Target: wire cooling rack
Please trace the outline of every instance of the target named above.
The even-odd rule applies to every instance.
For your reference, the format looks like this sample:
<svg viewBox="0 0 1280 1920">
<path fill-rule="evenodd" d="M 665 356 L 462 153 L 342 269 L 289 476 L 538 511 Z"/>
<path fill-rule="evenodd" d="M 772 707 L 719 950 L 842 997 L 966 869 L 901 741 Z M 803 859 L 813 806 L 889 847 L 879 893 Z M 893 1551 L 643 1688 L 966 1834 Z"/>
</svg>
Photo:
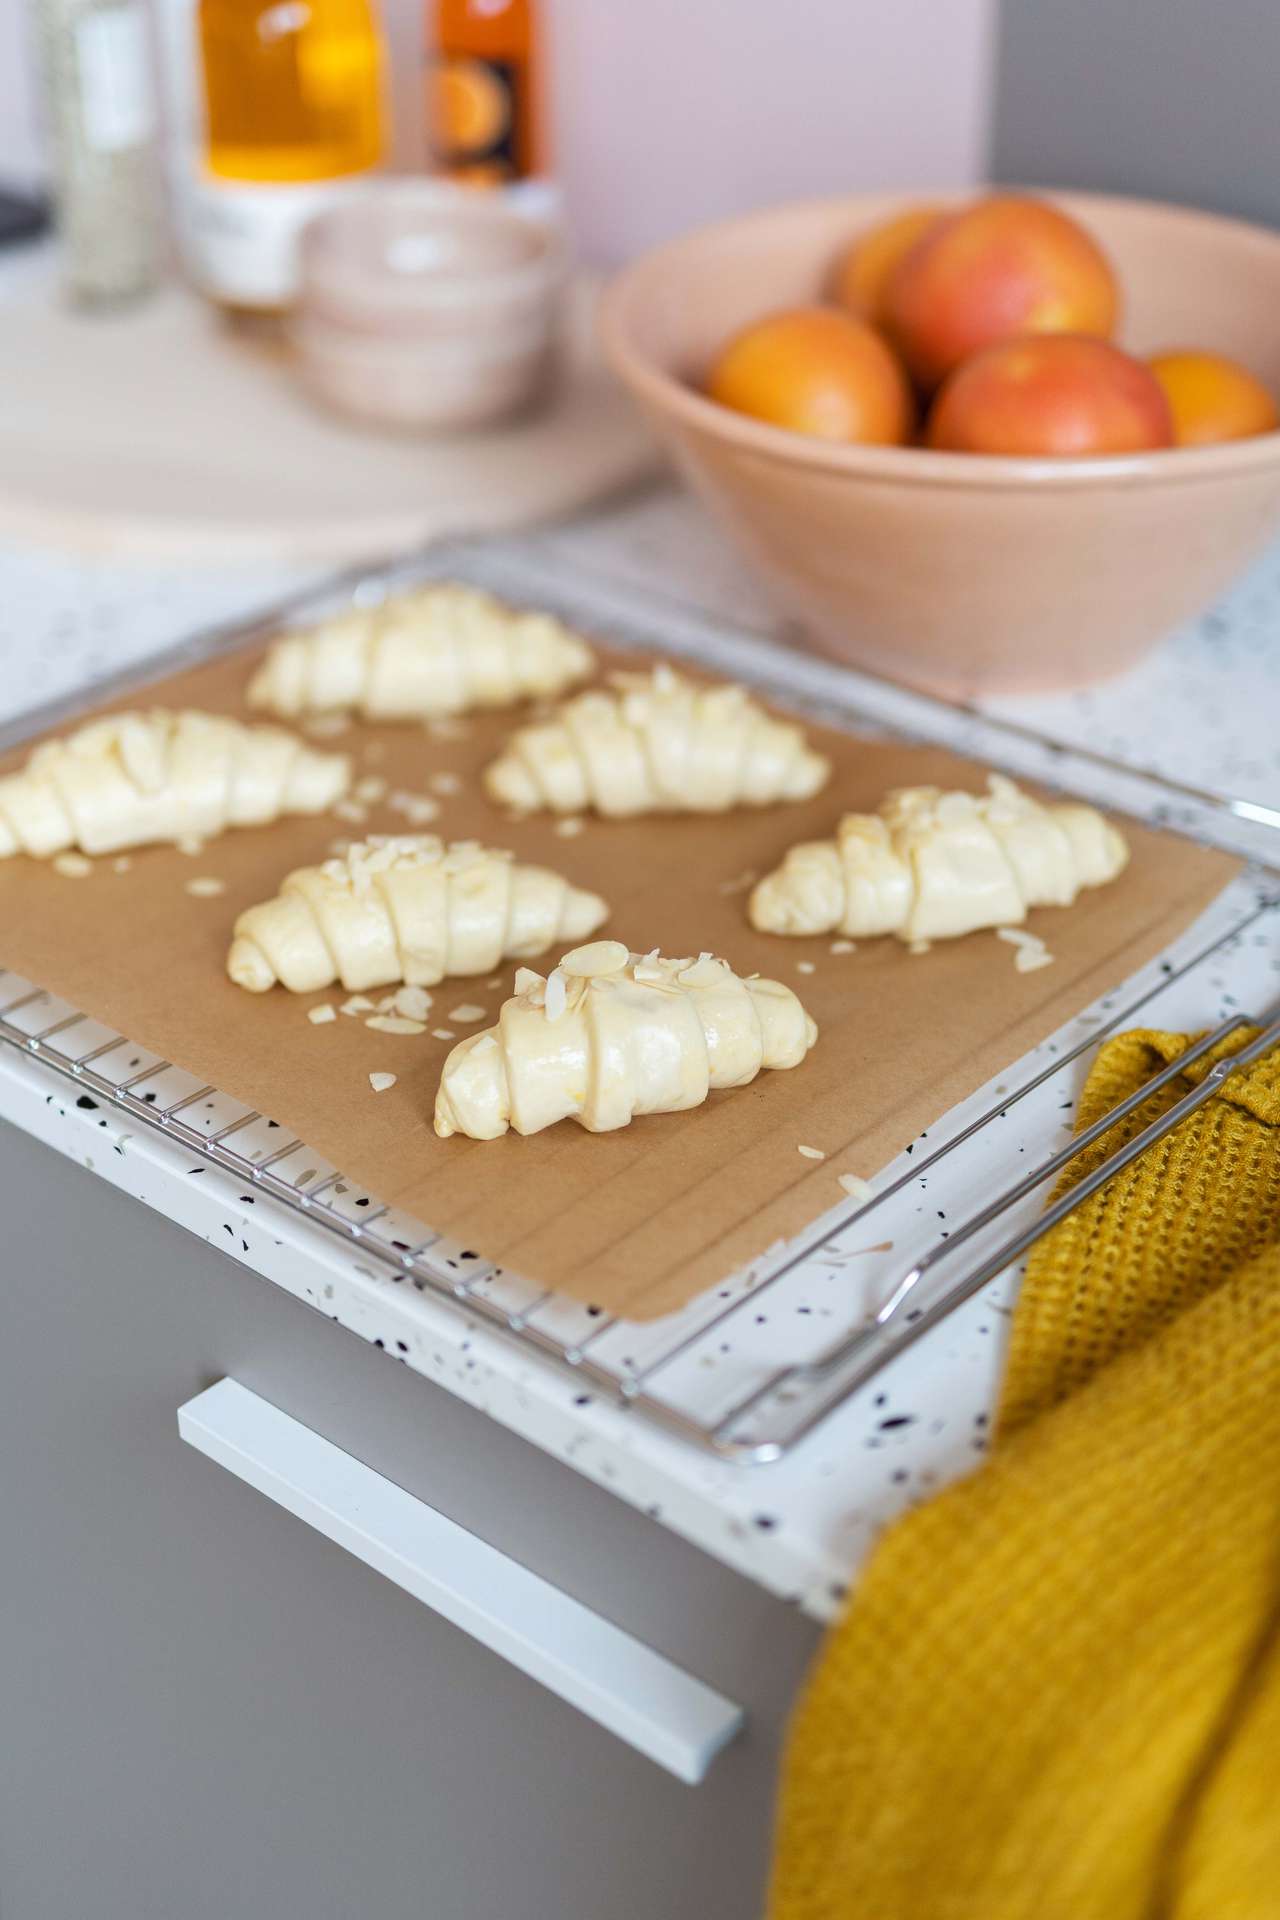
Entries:
<svg viewBox="0 0 1280 1920">
<path fill-rule="evenodd" d="M 722 1458 L 744 1463 L 775 1461 L 906 1347 L 1016 1261 L 1056 1220 L 1210 1097 L 1233 1071 L 1280 1042 L 1280 1010 L 1252 997 L 1253 1021 L 1225 984 L 1233 966 L 1244 967 L 1240 990 L 1256 996 L 1259 975 L 1244 964 L 1275 926 L 1280 886 L 1274 867 L 1261 863 L 1230 887 L 1201 930 L 1080 1017 L 1066 1037 L 1048 1042 L 1017 1083 L 965 1103 L 934 1131 L 940 1144 L 894 1168 L 871 1198 L 836 1209 L 811 1231 L 666 1320 L 636 1326 L 527 1283 L 363 1192 L 273 1121 L 112 1031 L 23 978 L 0 972 L 0 1044 L 33 1058 L 137 1127 L 168 1138 L 202 1162 L 222 1168 L 379 1266 L 685 1441 Z M 930 725 L 904 725 L 900 690 L 884 687 L 880 698 L 843 670 L 805 662 L 759 636 L 739 636 L 687 610 L 622 610 L 589 582 L 557 580 L 554 593 L 519 549 L 459 544 L 413 561 L 352 573 L 242 626 L 195 636 L 137 674 L 101 683 L 0 733 L 1 746 L 57 723 L 113 694 L 216 652 L 249 644 L 287 615 L 308 617 L 342 601 L 368 602 L 417 577 L 444 573 L 481 580 L 602 629 L 624 644 L 677 651 L 748 679 L 836 724 L 939 737 L 949 709 L 913 694 L 907 707 Z M 1122 1144 L 1048 1213 L 1037 1210 L 1043 1188 L 1179 1072 L 1171 1067 L 1085 1134 L 1002 1173 L 994 1196 L 973 1207 L 975 1193 L 989 1193 L 992 1139 L 1013 1108 L 1042 1108 L 1076 1080 L 1100 1039 L 1166 1004 L 1175 990 L 1204 1012 L 1191 1025 L 1222 1015 L 1197 1055 L 1257 1024 L 1263 1031 L 1162 1116 Z M 969 1201 L 907 1261 L 885 1241 L 875 1278 L 846 1300 L 845 1325 L 747 1338 L 770 1319 L 764 1308 L 840 1265 L 851 1225 L 862 1238 L 932 1178 Z M 1148 814 L 1200 813 L 1219 831 L 1194 836 L 1228 841 L 1240 825 L 1274 843 L 1264 807 L 1242 814 L 1216 796 L 1166 788 L 1142 775 L 1152 787 Z M 703 1372 L 711 1356 L 733 1350 L 743 1357 L 734 1368 Z"/>
</svg>

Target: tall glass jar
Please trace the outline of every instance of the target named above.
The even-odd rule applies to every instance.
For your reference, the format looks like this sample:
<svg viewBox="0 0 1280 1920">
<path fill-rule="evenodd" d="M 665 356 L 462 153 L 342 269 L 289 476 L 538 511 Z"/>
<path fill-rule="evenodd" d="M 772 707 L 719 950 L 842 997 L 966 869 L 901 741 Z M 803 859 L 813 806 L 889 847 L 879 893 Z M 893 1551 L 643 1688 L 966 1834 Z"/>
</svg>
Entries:
<svg viewBox="0 0 1280 1920">
<path fill-rule="evenodd" d="M 160 243 L 154 91 L 147 26 L 142 0 L 38 0 L 38 15 L 52 136 L 56 200 L 68 291 L 79 304 L 109 303 L 135 298 L 152 288 L 157 277 Z"/>
</svg>

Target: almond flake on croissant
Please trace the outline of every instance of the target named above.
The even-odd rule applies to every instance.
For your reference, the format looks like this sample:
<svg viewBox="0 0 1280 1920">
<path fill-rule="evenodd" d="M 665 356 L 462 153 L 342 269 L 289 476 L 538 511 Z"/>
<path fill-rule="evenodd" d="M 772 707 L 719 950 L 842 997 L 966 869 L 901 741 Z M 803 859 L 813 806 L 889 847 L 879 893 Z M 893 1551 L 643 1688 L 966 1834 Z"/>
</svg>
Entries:
<svg viewBox="0 0 1280 1920">
<path fill-rule="evenodd" d="M 483 777 L 491 799 L 519 809 L 575 813 L 589 808 L 614 818 L 654 812 L 722 812 L 738 806 L 761 806 L 811 797 L 827 782 L 830 762 L 809 748 L 800 727 L 773 718 L 738 685 L 695 686 L 662 663 L 650 673 L 611 675 L 615 691 L 589 690 L 564 703 L 549 721 L 519 728 Z"/>
<path fill-rule="evenodd" d="M 445 977 L 489 973 L 505 958 L 530 958 L 562 939 L 582 938 L 603 924 L 609 909 L 600 896 L 575 888 L 553 871 L 514 862 L 510 854 L 463 841 L 449 847 L 432 835 L 370 838 L 349 848 L 344 856 L 288 873 L 276 898 L 248 909 L 238 917 L 226 966 L 232 980 L 251 991 L 264 992 L 278 981 L 294 992 L 312 991 L 339 982 L 351 993 L 396 982 L 429 987 Z"/>
<path fill-rule="evenodd" d="M 463 584 L 437 583 L 390 599 L 380 606 L 353 610 L 310 629 L 282 635 L 272 643 L 248 690 L 249 705 L 285 717 L 354 710 L 369 720 L 408 720 L 438 717 L 558 695 L 593 672 L 594 657 L 586 642 L 549 614 L 513 610 L 486 592 Z"/>
<path fill-rule="evenodd" d="M 72 734 L 37 745 L 20 771 L 0 780 L 0 858 L 21 852 L 44 857 L 75 847 L 91 855 L 190 836 L 212 838 L 228 827 L 264 825 L 286 814 L 318 814 L 348 791 L 351 766 L 346 756 L 317 753 L 285 730 L 267 726 L 246 726 L 231 718 L 192 710 L 112 714 L 84 725 Z"/>
<path fill-rule="evenodd" d="M 1003 775 L 990 774 L 987 796 L 922 787 L 891 791 L 875 814 L 846 814 L 832 840 L 798 844 L 788 852 L 781 866 L 757 885 L 748 901 L 751 924 L 761 931 L 801 936 L 832 932 L 865 937 L 892 933 L 907 942 L 945 938 L 1024 921 L 1028 907 L 1072 904 L 1080 888 L 1098 886 L 1116 878 L 1128 861 L 1128 847 L 1119 832 L 1092 806 L 1074 803 L 1040 804 Z"/>
<path fill-rule="evenodd" d="M 763 1068 L 789 1068 L 801 1064 L 818 1031 L 793 991 L 777 981 L 738 977 L 726 963 L 705 953 L 693 960 L 633 955 L 619 942 L 604 939 L 569 952 L 545 980 L 525 968 L 517 971 L 516 994 L 502 1006 L 498 1024 L 458 1043 L 445 1060 L 433 1120 L 437 1135 L 494 1139 L 509 1129 L 529 1135 L 568 1117 L 593 1133 L 626 1126 L 636 1114 L 679 1111 L 701 1104 L 711 1089 L 745 1085 Z"/>
</svg>

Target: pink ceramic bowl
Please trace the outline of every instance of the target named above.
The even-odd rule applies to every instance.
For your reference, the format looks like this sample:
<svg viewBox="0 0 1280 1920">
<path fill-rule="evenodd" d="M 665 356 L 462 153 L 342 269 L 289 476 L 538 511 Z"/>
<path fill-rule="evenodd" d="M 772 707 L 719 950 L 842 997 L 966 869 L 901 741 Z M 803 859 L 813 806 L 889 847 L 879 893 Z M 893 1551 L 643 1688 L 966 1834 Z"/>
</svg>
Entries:
<svg viewBox="0 0 1280 1920">
<path fill-rule="evenodd" d="M 1280 432 L 1205 448 L 1087 459 L 1019 459 L 825 443 L 754 421 L 705 400 L 697 386 L 718 349 L 737 328 L 771 310 L 820 296 L 835 254 L 858 233 L 912 201 L 959 201 L 972 195 L 915 192 L 850 196 L 765 211 L 690 234 L 639 259 L 612 282 L 602 311 L 605 348 L 679 466 L 741 546 L 781 610 L 796 617 L 816 648 L 843 660 L 951 697 L 1075 687 L 1127 668 L 1172 628 L 1204 608 L 1280 525 Z M 1142 354 L 1166 347 L 1201 346 L 1237 357 L 1280 392 L 1280 234 L 1211 215 L 1127 199 L 1052 192 L 1108 249 L 1124 286 L 1121 343 Z"/>
</svg>

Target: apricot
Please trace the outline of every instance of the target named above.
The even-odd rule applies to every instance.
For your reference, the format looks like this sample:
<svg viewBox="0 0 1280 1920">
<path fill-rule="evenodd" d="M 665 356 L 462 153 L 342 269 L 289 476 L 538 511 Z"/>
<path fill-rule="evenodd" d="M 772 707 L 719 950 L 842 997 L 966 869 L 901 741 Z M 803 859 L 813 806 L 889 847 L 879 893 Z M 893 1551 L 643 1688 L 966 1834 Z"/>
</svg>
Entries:
<svg viewBox="0 0 1280 1920">
<path fill-rule="evenodd" d="M 831 294 L 836 303 L 857 318 L 881 325 L 885 318 L 885 297 L 889 281 L 902 260 L 921 237 L 941 216 L 936 206 L 915 206 L 868 230 L 839 256 L 832 274 Z"/>
<path fill-rule="evenodd" d="M 1280 423 L 1275 400 L 1271 392 L 1242 365 L 1224 356 L 1203 351 L 1169 351 L 1152 357 L 1148 363 L 1165 394 L 1172 414 L 1175 442 L 1180 446 L 1195 446 L 1253 436 L 1275 430 Z"/>
<path fill-rule="evenodd" d="M 745 328 L 724 347 L 707 378 L 706 391 L 714 401 L 774 425 L 830 441 L 897 445 L 908 437 L 914 422 L 914 405 L 906 375 L 883 338 L 868 326 L 833 308 L 807 307 L 781 311 Z"/>
<path fill-rule="evenodd" d="M 884 302 L 887 328 L 918 382 L 931 388 L 969 356 L 1003 340 L 1030 333 L 1068 333 L 1110 337 L 1118 312 L 1118 286 L 1109 262 L 1090 235 L 1069 216 L 1043 201 L 1013 196 L 993 196 L 934 223 L 905 254 L 889 279 Z"/>
<path fill-rule="evenodd" d="M 943 385 L 928 419 L 927 442 L 935 449 L 997 455 L 1076 456 L 1119 454 L 1169 447 L 1173 440 L 1173 420 L 1160 382 L 1146 365 L 1107 342 L 1083 335 L 1029 336 L 986 349 L 957 369 Z"/>
</svg>

